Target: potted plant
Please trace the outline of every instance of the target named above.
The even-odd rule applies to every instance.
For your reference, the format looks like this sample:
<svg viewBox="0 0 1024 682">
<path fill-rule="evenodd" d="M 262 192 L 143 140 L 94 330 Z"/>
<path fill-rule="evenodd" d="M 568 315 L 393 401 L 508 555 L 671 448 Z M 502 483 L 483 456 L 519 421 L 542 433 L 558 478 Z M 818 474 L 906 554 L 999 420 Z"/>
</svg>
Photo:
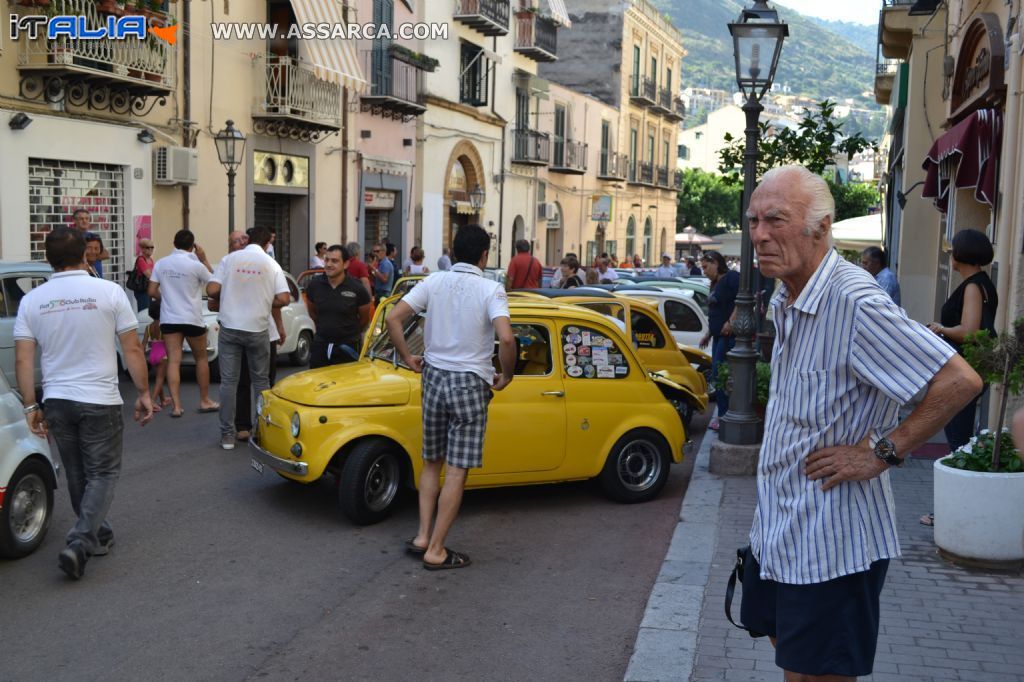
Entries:
<svg viewBox="0 0 1024 682">
<path fill-rule="evenodd" d="M 756 388 L 754 406 L 756 412 L 763 417 L 769 399 L 771 378 L 771 367 L 770 363 L 758 360 L 755 365 L 756 379 Z M 727 361 L 718 365 L 718 376 L 715 386 L 717 390 L 724 391 L 727 395 L 731 395 L 733 387 L 730 371 L 730 365 Z"/>
<path fill-rule="evenodd" d="M 1024 464 L 1004 424 L 1010 396 L 1019 394 L 1024 386 L 1024 317 L 1014 323 L 1012 332 L 993 337 L 986 330 L 970 335 L 963 346 L 965 359 L 986 382 L 1001 385 L 997 426 L 994 432 L 984 430 L 969 443 L 934 464 L 934 516 L 935 542 L 946 557 L 963 563 L 989 565 L 1018 565 L 1024 562 Z"/>
<path fill-rule="evenodd" d="M 438 60 L 412 50 L 402 45 L 395 43 L 390 45 L 390 54 L 397 60 L 405 63 L 424 71 L 433 72 L 439 64 Z"/>
</svg>

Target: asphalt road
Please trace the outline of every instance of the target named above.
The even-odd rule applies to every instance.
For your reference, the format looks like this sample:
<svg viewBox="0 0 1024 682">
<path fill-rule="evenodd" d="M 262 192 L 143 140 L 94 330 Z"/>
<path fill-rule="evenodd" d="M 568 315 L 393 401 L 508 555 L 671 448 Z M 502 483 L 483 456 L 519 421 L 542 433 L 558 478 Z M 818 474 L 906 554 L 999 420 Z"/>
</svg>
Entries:
<svg viewBox="0 0 1024 682">
<path fill-rule="evenodd" d="M 626 506 L 607 501 L 592 482 L 468 492 L 448 545 L 471 554 L 475 565 L 455 571 L 428 572 L 403 552 L 403 541 L 416 531 L 415 497 L 409 493 L 391 519 L 370 527 L 354 527 L 340 514 L 329 482 L 305 487 L 251 471 L 245 448 L 225 452 L 218 447 L 217 415 L 195 413 L 198 397 L 193 382 L 183 384 L 188 413 L 178 421 L 161 412 L 149 426 L 127 425 L 124 467 L 111 514 L 117 542 L 109 556 L 91 559 L 81 582 L 70 581 L 57 568 L 56 557 L 73 517 L 63 484 L 58 488 L 53 523 L 42 547 L 27 559 L 0 562 L 0 679 L 412 679 L 623 679 L 648 596 L 668 546 L 693 461 L 674 467 L 663 494 L 650 504 Z M 694 441 L 702 434 L 707 417 L 696 417 Z"/>
</svg>

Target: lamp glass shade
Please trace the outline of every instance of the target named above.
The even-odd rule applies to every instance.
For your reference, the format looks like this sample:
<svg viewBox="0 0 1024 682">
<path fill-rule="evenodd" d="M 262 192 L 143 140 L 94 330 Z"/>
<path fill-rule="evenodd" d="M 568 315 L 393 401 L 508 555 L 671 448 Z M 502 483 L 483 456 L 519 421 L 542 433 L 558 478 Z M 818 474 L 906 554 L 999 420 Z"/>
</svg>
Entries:
<svg viewBox="0 0 1024 682">
<path fill-rule="evenodd" d="M 469 192 L 470 204 L 473 209 L 478 210 L 482 208 L 485 200 L 485 193 L 478 183 L 474 189 Z"/>
<path fill-rule="evenodd" d="M 737 81 L 738 86 L 746 98 L 760 100 L 771 86 L 776 72 L 783 42 L 788 35 L 788 25 L 779 21 L 774 10 L 760 12 L 744 11 L 739 22 L 729 24 L 729 29 L 733 39 Z"/>
<path fill-rule="evenodd" d="M 221 164 L 230 169 L 235 168 L 241 163 L 242 155 L 246 138 L 240 131 L 234 128 L 233 123 L 230 119 L 227 123 L 226 128 L 217 133 L 215 140 L 218 156 Z"/>
</svg>

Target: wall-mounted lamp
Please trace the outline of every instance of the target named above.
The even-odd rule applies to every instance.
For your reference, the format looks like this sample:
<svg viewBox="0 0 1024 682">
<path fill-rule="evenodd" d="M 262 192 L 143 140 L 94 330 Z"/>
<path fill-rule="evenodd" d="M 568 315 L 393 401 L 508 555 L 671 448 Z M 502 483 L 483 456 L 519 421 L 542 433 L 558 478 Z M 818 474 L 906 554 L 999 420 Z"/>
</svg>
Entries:
<svg viewBox="0 0 1024 682">
<path fill-rule="evenodd" d="M 478 211 L 483 207 L 485 200 L 485 192 L 478 183 L 474 189 L 469 192 L 470 203 L 472 208 Z"/>
<path fill-rule="evenodd" d="M 139 142 L 146 144 L 150 144 L 155 143 L 156 139 L 152 132 L 147 129 L 143 129 L 138 133 L 137 138 Z"/>
<path fill-rule="evenodd" d="M 14 130 L 22 130 L 26 128 L 31 124 L 33 119 L 23 112 L 18 112 L 11 117 L 8 123 L 10 128 Z"/>
<path fill-rule="evenodd" d="M 897 202 L 902 212 L 907 202 L 907 196 L 917 187 L 924 184 L 924 181 L 919 181 L 913 185 L 905 191 L 897 191 L 896 196 Z"/>
</svg>

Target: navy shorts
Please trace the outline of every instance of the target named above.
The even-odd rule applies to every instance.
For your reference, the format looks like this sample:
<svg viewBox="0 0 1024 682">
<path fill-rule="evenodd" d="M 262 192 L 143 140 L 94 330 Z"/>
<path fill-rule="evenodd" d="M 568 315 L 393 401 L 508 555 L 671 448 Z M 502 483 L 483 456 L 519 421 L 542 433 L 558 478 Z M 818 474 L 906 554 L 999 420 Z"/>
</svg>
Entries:
<svg viewBox="0 0 1024 682">
<path fill-rule="evenodd" d="M 744 563 L 741 611 L 741 622 L 753 632 L 766 634 L 776 639 L 776 664 L 784 670 L 807 675 L 837 675 L 855 677 L 871 675 L 876 648 L 879 624 L 879 600 L 889 562 L 883 559 L 872 563 L 868 570 L 820 583 L 801 585 L 786 584 L 760 578 L 760 566 L 749 551 Z"/>
<path fill-rule="evenodd" d="M 208 332 L 206 326 L 199 326 L 187 324 L 160 324 L 160 330 L 162 334 L 181 334 L 187 338 L 197 338 L 202 336 Z"/>
</svg>

